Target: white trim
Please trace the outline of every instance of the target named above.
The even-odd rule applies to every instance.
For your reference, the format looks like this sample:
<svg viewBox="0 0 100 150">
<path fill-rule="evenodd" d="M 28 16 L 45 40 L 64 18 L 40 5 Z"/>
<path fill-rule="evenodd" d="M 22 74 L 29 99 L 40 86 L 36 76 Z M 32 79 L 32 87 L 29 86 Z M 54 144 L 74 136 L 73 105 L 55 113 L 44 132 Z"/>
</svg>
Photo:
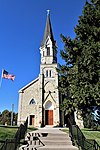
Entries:
<svg viewBox="0 0 100 150">
<path fill-rule="evenodd" d="M 29 84 L 26 85 L 18 91 L 20 93 L 27 88 L 33 84 L 40 79 L 38 78 L 40 77 L 37 78 L 29 83 Z"/>
</svg>

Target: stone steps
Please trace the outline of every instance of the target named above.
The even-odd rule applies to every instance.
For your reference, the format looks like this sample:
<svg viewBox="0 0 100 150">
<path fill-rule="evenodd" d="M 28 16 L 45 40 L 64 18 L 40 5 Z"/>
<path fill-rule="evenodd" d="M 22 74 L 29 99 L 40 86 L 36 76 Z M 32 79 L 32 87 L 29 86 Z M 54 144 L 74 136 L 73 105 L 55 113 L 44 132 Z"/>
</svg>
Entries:
<svg viewBox="0 0 100 150">
<path fill-rule="evenodd" d="M 70 145 L 67 146 L 63 145 L 65 146 L 61 145 L 57 146 L 59 145 L 45 145 L 47 146 L 37 148 L 37 150 L 77 150 L 79 149 L 73 146 L 68 146 Z"/>
<path fill-rule="evenodd" d="M 59 131 L 57 135 L 57 133 L 48 133 L 47 137 L 40 137 L 40 139 L 44 144 L 45 146 L 37 148 L 37 150 L 78 150 L 78 148 L 73 146 L 71 141 L 69 137 L 65 132 L 64 134 L 61 130 L 60 134 Z"/>
<path fill-rule="evenodd" d="M 45 139 L 52 140 L 52 139 L 56 140 L 54 139 L 59 140 L 64 140 L 65 141 L 70 140 L 68 136 L 68 138 L 66 137 L 60 136 L 62 137 L 57 136 L 59 137 L 55 137 L 51 136 L 53 137 L 47 136 L 49 137 L 38 137 L 42 140 L 47 140 Z"/>
<path fill-rule="evenodd" d="M 60 131 L 59 129 L 49 128 L 44 128 L 42 130 L 42 128 L 37 131 L 32 132 L 27 134 L 26 140 L 27 138 L 28 140 L 29 145 L 18 150 L 78 150 L 78 148 L 72 145 L 72 143 L 69 137 L 69 135 L 64 132 Z M 37 137 L 40 139 L 35 140 L 35 136 L 37 139 Z"/>
<path fill-rule="evenodd" d="M 62 141 L 64 140 L 50 140 L 46 139 L 48 140 L 43 140 L 44 145 L 72 145 L 72 142 L 68 140 L 66 141 L 67 140 Z"/>
</svg>

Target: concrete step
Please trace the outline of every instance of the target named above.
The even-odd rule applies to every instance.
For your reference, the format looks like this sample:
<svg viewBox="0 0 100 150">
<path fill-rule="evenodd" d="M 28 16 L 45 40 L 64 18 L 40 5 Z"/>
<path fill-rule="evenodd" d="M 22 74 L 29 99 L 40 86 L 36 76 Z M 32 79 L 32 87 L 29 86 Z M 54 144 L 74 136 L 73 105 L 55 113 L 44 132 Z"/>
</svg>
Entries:
<svg viewBox="0 0 100 150">
<path fill-rule="evenodd" d="M 60 134 L 62 133 L 58 134 L 49 133 L 47 136 L 47 137 L 50 136 L 56 137 L 60 136 L 58 137 L 62 136 L 65 137 L 69 137 L 69 135 L 65 134 Z"/>
<path fill-rule="evenodd" d="M 53 140 L 58 140 L 65 141 L 70 140 L 69 136 L 68 139 L 66 136 L 66 138 L 62 136 L 63 137 L 59 137 L 59 136 L 55 138 L 56 137 L 50 136 L 46 137 L 39 137 L 40 140 L 46 140 L 46 139 L 50 140 L 55 139 Z"/>
<path fill-rule="evenodd" d="M 72 142 L 68 140 L 67 141 L 57 140 L 43 140 L 43 143 L 46 145 L 72 145 Z"/>
<path fill-rule="evenodd" d="M 61 137 L 62 136 L 68 138 L 70 136 L 66 134 L 54 134 L 56 135 L 52 134 L 48 134 L 48 136 L 59 137 L 57 136 Z"/>
<path fill-rule="evenodd" d="M 37 132 L 33 133 L 27 134 L 27 137 L 31 137 L 35 136 L 42 137 L 40 136 L 45 137 L 52 136 L 56 137 L 61 136 L 65 137 L 69 137 L 69 135 L 65 133 L 64 134 L 62 133 L 58 133 L 54 134 L 56 133 L 49 133 L 45 132 L 37 133 L 39 132 L 35 133 Z"/>
<path fill-rule="evenodd" d="M 63 146 L 59 145 L 60 146 L 52 145 L 54 146 L 51 145 L 49 146 L 45 146 L 37 148 L 37 150 L 78 150 L 78 148 L 73 146 L 65 146 L 61 145 Z"/>
</svg>

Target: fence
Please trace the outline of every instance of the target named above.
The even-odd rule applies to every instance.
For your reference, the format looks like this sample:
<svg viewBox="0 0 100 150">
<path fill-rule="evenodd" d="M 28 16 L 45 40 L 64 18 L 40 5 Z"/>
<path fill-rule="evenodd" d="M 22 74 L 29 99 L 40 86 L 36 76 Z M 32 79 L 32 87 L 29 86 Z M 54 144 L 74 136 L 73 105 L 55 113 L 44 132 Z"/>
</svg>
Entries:
<svg viewBox="0 0 100 150">
<path fill-rule="evenodd" d="M 21 144 L 20 140 L 25 138 L 25 134 L 27 130 L 27 126 L 28 120 L 26 120 L 26 121 L 23 126 L 22 124 L 21 124 L 17 131 L 15 135 L 15 137 L 10 139 L 11 138 L 8 139 L 6 139 L 3 141 L 4 140 L 0 141 L 0 150 L 17 150 L 18 146 Z M 24 142 L 21 143 L 24 144 L 25 140 Z"/>
<path fill-rule="evenodd" d="M 67 120 L 69 121 L 69 135 L 71 138 L 73 145 L 79 146 L 77 147 L 81 150 L 100 150 L 100 147 L 96 141 L 91 139 L 86 139 L 84 135 L 80 129 L 77 125 L 72 125 L 70 121 L 71 120 Z"/>
</svg>

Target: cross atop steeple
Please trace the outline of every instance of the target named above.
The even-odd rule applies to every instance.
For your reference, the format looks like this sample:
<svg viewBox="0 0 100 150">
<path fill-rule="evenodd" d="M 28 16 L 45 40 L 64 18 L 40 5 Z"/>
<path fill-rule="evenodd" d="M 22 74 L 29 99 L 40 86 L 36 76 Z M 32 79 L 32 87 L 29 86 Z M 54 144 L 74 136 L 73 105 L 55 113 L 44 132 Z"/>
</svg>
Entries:
<svg viewBox="0 0 100 150">
<path fill-rule="evenodd" d="M 47 15 L 50 15 L 50 10 L 47 10 Z"/>
</svg>

